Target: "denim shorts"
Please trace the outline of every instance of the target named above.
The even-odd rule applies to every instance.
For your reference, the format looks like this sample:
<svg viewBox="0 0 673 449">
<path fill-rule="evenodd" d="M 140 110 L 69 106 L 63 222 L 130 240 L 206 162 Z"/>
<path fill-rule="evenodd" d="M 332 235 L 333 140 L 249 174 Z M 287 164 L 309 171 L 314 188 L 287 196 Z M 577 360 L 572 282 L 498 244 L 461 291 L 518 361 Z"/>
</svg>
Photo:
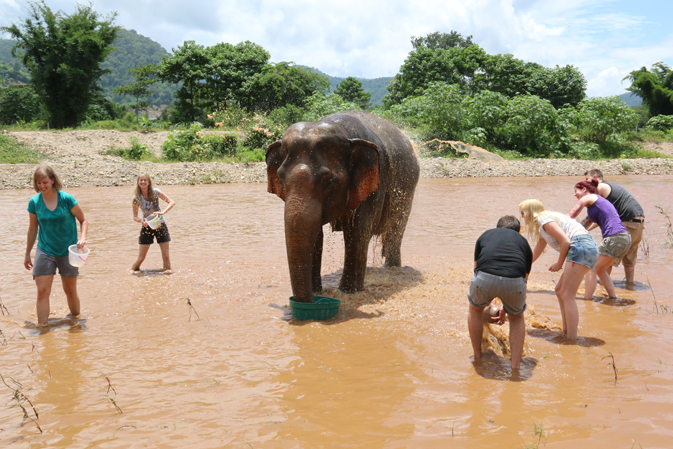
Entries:
<svg viewBox="0 0 673 449">
<path fill-rule="evenodd" d="M 580 235 L 577 235 L 571 238 L 570 243 L 570 247 L 567 254 L 566 261 L 577 263 L 587 266 L 592 270 L 595 269 L 596 264 L 599 257 L 599 250 L 592 236 L 588 234 L 584 234 Z"/>
<path fill-rule="evenodd" d="M 604 238 L 599 247 L 599 252 L 601 255 L 605 255 L 612 258 L 620 260 L 628 253 L 631 246 L 631 235 L 627 232 L 624 232 L 616 234 Z"/>
<path fill-rule="evenodd" d="M 502 301 L 505 312 L 510 315 L 517 316 L 523 313 L 526 308 L 526 295 L 527 283 L 523 277 L 513 278 L 509 278 L 490 274 L 483 272 L 476 272 L 472 277 L 467 297 L 470 304 L 476 307 L 482 308 L 488 306 L 493 299 L 498 298 Z"/>
<path fill-rule="evenodd" d="M 38 249 L 37 248 L 34 260 L 32 276 L 55 275 L 57 267 L 60 275 L 64 277 L 77 277 L 79 273 L 77 267 L 70 265 L 68 256 L 60 257 L 51 256 Z"/>
</svg>

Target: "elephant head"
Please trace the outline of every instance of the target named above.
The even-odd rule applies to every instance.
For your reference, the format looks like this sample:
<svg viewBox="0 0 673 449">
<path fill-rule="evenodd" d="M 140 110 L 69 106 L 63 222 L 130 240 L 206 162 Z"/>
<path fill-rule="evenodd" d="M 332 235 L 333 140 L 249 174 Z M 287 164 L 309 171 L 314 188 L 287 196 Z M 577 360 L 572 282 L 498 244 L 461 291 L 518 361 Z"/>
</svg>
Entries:
<svg viewBox="0 0 673 449">
<path fill-rule="evenodd" d="M 365 140 L 349 138 L 343 127 L 336 123 L 324 122 L 302 122 L 292 125 L 284 134 L 281 140 L 269 145 L 266 151 L 268 190 L 285 201 L 284 217 L 287 253 L 293 294 L 296 300 L 302 302 L 313 302 L 313 291 L 321 291 L 320 276 L 320 267 L 322 251 L 322 225 L 348 216 L 350 211 L 356 209 L 362 202 L 379 188 L 380 163 L 378 145 Z"/>
</svg>

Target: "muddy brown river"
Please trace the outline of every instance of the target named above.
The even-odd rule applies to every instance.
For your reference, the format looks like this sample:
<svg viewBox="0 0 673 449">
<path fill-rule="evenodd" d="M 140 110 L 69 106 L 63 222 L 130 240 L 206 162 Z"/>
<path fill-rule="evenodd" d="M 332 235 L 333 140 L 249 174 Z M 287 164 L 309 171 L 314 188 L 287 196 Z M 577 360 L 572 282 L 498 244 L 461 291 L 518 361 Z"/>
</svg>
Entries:
<svg viewBox="0 0 673 449">
<path fill-rule="evenodd" d="M 152 247 L 139 275 L 128 271 L 137 254 L 139 226 L 131 220 L 131 187 L 65 189 L 78 199 L 89 221 L 89 262 L 80 270 L 79 289 L 83 312 L 79 320 L 64 319 L 68 311 L 59 277 L 53 282 L 51 325 L 47 331 L 34 328 L 36 286 L 22 264 L 28 220 L 26 206 L 34 191 L 0 191 L 0 297 L 7 311 L 0 315 L 0 386 L 0 447 L 102 448 L 410 448 L 543 447 L 554 448 L 673 448 L 673 248 L 666 245 L 668 221 L 656 206 L 672 207 L 673 176 L 635 176 L 609 178 L 625 186 L 642 203 L 647 217 L 645 239 L 636 270 L 637 290 L 617 289 L 620 300 L 608 302 L 600 285 L 594 301 L 578 300 L 580 320 L 578 345 L 566 344 L 559 336 L 560 312 L 553 291 L 558 275 L 546 271 L 558 255 L 548 250 L 534 266 L 529 285 L 525 356 L 521 374 L 512 376 L 508 360 L 498 357 L 504 328 L 495 328 L 489 338 L 493 347 L 479 366 L 472 363 L 466 316 L 474 242 L 504 214 L 518 215 L 517 204 L 534 196 L 551 209 L 567 213 L 575 203 L 573 187 L 578 178 L 422 179 L 402 248 L 403 269 L 383 269 L 377 242 L 371 242 L 365 292 L 349 295 L 336 291 L 343 259 L 342 234 L 326 232 L 322 284 L 343 302 L 338 318 L 322 322 L 292 320 L 287 301 L 291 294 L 284 239 L 282 200 L 267 193 L 265 184 L 166 186 L 164 190 L 177 204 L 166 217 L 171 234 L 172 275 L 150 270 L 162 267 L 159 247 Z M 620 266 L 612 275 L 618 282 L 624 275 Z"/>
</svg>

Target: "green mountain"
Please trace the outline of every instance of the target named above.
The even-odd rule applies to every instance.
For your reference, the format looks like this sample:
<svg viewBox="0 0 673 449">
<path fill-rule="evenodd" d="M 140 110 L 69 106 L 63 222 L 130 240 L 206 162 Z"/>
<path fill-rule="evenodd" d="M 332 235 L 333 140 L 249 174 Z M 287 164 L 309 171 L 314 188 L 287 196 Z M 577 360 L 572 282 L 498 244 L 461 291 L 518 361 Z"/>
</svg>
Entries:
<svg viewBox="0 0 673 449">
<path fill-rule="evenodd" d="M 121 104 L 128 104 L 136 102 L 133 97 L 126 95 L 118 95 L 110 93 L 114 88 L 132 83 L 135 79 L 126 70 L 150 63 L 159 63 L 163 57 L 170 54 L 160 44 L 147 37 L 140 35 L 136 31 L 121 29 L 113 45 L 116 49 L 108 57 L 102 65 L 104 69 L 109 69 L 113 72 L 101 77 L 101 86 L 106 96 Z M 156 106 L 171 104 L 177 88 L 175 85 L 167 83 L 156 83 L 150 88 L 154 93 L 146 102 Z"/>
<path fill-rule="evenodd" d="M 387 88 L 388 85 L 393 78 L 391 77 L 382 77 L 371 79 L 361 78 L 355 78 L 362 83 L 363 89 L 371 94 L 371 98 L 370 102 L 374 106 L 382 105 L 382 97 L 388 93 Z M 334 91 L 339 83 L 340 83 L 347 78 L 334 77 L 314 68 L 305 66 L 301 66 L 325 76 L 330 80 L 331 86 L 330 90 Z"/>
<path fill-rule="evenodd" d="M 129 84 L 135 80 L 126 70 L 145 64 L 161 62 L 162 57 L 169 54 L 160 44 L 132 30 L 122 29 L 113 45 L 116 49 L 108 57 L 103 64 L 103 68 L 113 71 L 102 77 L 100 83 L 106 96 L 121 104 L 129 104 L 134 103 L 135 99 L 127 95 L 115 95 L 110 92 L 118 86 Z M 18 59 L 11 56 L 11 51 L 14 41 L 7 39 L 0 39 L 0 78 L 3 78 L 3 85 L 29 83 L 30 77 L 27 71 Z M 167 83 L 158 83 L 152 86 L 153 94 L 146 102 L 157 106 L 170 104 L 177 89 L 175 85 Z"/>
<path fill-rule="evenodd" d="M 633 93 L 629 92 L 628 92 L 621 95 L 619 95 L 619 98 L 627 104 L 627 105 L 632 107 L 641 105 L 642 101 L 640 97 Z"/>
</svg>

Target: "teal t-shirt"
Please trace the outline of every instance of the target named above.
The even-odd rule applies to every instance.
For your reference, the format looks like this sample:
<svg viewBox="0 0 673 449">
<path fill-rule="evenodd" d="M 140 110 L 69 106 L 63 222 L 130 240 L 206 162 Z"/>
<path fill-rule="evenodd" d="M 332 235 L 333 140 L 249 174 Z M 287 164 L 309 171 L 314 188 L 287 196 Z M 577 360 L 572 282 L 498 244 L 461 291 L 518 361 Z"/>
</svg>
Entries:
<svg viewBox="0 0 673 449">
<path fill-rule="evenodd" d="M 68 246 L 76 244 L 78 240 L 77 236 L 76 217 L 69 211 L 77 204 L 77 200 L 71 195 L 62 191 L 58 191 L 58 199 L 56 208 L 52 211 L 47 208 L 40 193 L 30 199 L 27 209 L 30 213 L 37 215 L 38 221 L 38 248 L 46 254 L 55 257 L 63 257 L 68 255 Z"/>
</svg>

